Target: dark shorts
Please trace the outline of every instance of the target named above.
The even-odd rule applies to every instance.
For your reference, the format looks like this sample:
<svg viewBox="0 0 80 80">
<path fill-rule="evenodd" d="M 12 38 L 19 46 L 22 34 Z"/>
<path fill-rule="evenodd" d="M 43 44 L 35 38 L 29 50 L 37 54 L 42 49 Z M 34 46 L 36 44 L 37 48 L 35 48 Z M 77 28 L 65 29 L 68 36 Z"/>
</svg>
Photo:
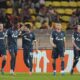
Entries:
<svg viewBox="0 0 80 80">
<path fill-rule="evenodd" d="M 2 56 L 6 55 L 6 48 L 2 48 L 1 50 L 0 48 L 0 56 Z"/>
<path fill-rule="evenodd" d="M 52 51 L 52 58 L 55 59 L 59 57 L 60 55 L 60 57 L 64 57 L 64 49 L 60 49 L 54 48 Z"/>
<path fill-rule="evenodd" d="M 12 54 L 17 53 L 17 49 L 18 51 L 17 46 L 9 46 L 9 49 L 8 47 L 10 54 Z"/>
<path fill-rule="evenodd" d="M 32 57 L 33 59 L 33 52 L 32 54 L 33 51 L 34 50 L 28 47 L 24 48 L 23 49 L 23 54 L 27 57 Z"/>
<path fill-rule="evenodd" d="M 74 48 L 74 59 L 79 59 L 80 55 L 80 51 L 79 51 Z"/>
</svg>

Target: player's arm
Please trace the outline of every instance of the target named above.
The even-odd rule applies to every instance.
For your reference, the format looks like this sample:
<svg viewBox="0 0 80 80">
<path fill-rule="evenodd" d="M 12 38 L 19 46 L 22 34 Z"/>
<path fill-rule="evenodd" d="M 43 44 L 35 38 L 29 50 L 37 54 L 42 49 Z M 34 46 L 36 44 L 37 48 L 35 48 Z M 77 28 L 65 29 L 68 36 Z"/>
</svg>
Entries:
<svg viewBox="0 0 80 80">
<path fill-rule="evenodd" d="M 8 39 L 7 41 L 8 35 L 8 31 L 7 29 L 4 35 L 5 39 L 5 46 L 7 50 L 8 47 Z"/>
<path fill-rule="evenodd" d="M 33 43 L 35 45 L 35 49 L 38 50 L 38 40 L 34 40 Z"/>
<path fill-rule="evenodd" d="M 64 32 L 64 47 L 66 47 L 66 37 Z"/>
<path fill-rule="evenodd" d="M 38 41 L 35 37 L 35 34 L 33 32 L 33 43 L 35 46 L 36 52 L 38 49 Z"/>
<path fill-rule="evenodd" d="M 22 24 L 21 26 L 19 23 L 18 28 L 18 36 L 22 36 L 23 35 L 23 31 L 24 25 Z"/>
<path fill-rule="evenodd" d="M 72 38 L 72 43 L 74 47 L 78 50 L 80 50 L 80 48 L 76 45 L 75 41 L 75 37 L 73 33 Z"/>
<path fill-rule="evenodd" d="M 53 39 L 54 39 L 51 34 L 50 39 L 50 43 L 53 48 L 56 48 L 56 44 L 54 44 Z"/>
</svg>

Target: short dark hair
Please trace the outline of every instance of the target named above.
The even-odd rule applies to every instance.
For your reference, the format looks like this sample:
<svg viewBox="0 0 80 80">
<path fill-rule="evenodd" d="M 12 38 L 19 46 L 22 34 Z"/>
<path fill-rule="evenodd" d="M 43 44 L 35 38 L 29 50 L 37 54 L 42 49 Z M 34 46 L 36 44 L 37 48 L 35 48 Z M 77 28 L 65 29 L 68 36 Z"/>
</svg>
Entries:
<svg viewBox="0 0 80 80">
<path fill-rule="evenodd" d="M 29 24 L 25 24 L 25 26 L 29 29 L 31 29 L 31 25 Z"/>
</svg>

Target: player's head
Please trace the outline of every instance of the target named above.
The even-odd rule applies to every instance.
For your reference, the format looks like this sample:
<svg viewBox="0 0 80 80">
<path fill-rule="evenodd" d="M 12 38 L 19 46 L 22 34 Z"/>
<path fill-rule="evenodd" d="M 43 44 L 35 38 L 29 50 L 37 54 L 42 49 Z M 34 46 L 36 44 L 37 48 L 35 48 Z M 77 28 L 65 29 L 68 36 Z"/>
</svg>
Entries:
<svg viewBox="0 0 80 80">
<path fill-rule="evenodd" d="M 62 28 L 61 23 L 55 23 L 55 29 L 57 32 L 61 32 Z"/>
<path fill-rule="evenodd" d="M 80 24 L 78 24 L 77 27 L 77 31 L 80 32 Z"/>
<path fill-rule="evenodd" d="M 0 23 L 0 31 L 4 31 L 3 30 L 4 26 L 3 28 L 3 23 Z"/>
<path fill-rule="evenodd" d="M 26 24 L 24 30 L 30 32 L 31 28 L 31 25 L 30 24 Z"/>
</svg>

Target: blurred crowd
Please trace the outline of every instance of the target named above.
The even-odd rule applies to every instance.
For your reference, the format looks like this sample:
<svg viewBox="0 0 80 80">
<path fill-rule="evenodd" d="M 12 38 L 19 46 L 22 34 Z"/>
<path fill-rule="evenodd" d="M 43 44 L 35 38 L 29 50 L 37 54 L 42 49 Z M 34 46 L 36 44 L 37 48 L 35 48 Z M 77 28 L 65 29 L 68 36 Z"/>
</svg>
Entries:
<svg viewBox="0 0 80 80">
<path fill-rule="evenodd" d="M 5 24 L 5 28 L 8 28 L 12 26 L 12 23 L 16 23 L 20 24 L 20 26 L 23 24 L 30 24 L 32 27 L 32 29 L 50 29 L 54 28 L 54 23 L 58 23 L 56 22 L 60 23 L 64 21 L 60 18 L 60 16 L 56 11 L 51 5 L 47 7 L 44 5 L 44 4 L 46 0 L 0 0 L 0 5 L 1 3 L 0 8 L 0 22 L 3 22 Z M 69 21 L 68 26 L 67 28 L 70 29 L 74 28 L 76 25 L 77 24 L 80 22 L 80 10 L 78 9 L 74 11 L 73 11 L 72 15 Z M 3 9 L 2 7 L 3 5 Z"/>
</svg>

